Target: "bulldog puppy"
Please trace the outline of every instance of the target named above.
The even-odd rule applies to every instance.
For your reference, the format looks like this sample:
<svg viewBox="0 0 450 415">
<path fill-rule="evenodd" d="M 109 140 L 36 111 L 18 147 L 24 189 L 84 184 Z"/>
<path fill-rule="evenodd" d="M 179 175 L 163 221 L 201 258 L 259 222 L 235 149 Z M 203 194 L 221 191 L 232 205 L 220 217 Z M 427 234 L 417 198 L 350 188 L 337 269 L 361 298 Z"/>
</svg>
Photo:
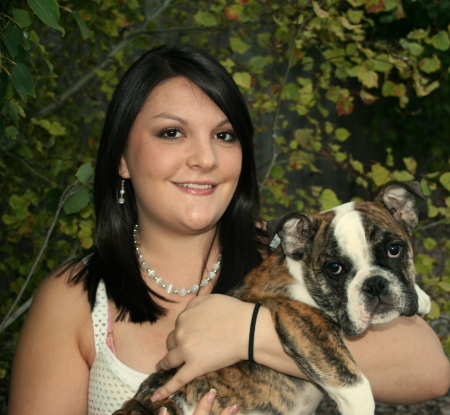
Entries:
<svg viewBox="0 0 450 415">
<path fill-rule="evenodd" d="M 166 407 L 171 415 L 191 415 L 201 397 L 213 387 L 218 391 L 212 414 L 217 415 L 228 405 L 239 403 L 241 414 L 264 415 L 288 415 L 311 414 L 319 404 L 324 392 L 329 394 L 336 402 L 341 413 L 345 415 L 373 415 L 375 406 L 369 382 L 359 369 L 343 341 L 343 334 L 353 336 L 363 333 L 369 325 L 388 322 L 399 316 L 410 316 L 429 313 L 430 299 L 415 283 L 413 252 L 409 238 L 418 221 L 415 196 L 424 198 L 418 182 L 390 182 L 382 188 L 373 202 L 351 202 L 321 213 L 316 216 L 295 212 L 269 222 L 268 229 L 270 235 L 278 234 L 282 243 L 261 265 L 246 276 L 230 295 L 247 302 L 260 303 L 270 310 L 277 332 L 285 350 L 302 370 L 314 383 L 308 382 L 279 373 L 265 366 L 245 361 L 196 379 L 167 399 L 153 404 L 150 399 L 153 392 L 165 383 L 175 374 L 175 370 L 156 373 L 143 382 L 134 398 L 125 403 L 115 415 L 132 415 L 157 414 L 160 407 Z"/>
</svg>

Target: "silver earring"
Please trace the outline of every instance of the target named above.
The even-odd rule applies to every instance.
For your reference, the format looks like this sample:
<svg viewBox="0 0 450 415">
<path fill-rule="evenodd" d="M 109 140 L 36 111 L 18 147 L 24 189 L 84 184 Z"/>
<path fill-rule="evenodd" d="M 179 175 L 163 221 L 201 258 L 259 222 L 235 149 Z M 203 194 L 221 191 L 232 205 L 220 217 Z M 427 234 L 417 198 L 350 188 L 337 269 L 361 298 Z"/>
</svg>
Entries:
<svg viewBox="0 0 450 415">
<path fill-rule="evenodd" d="M 124 183 L 125 185 L 125 180 L 122 179 L 121 183 L 120 194 L 118 200 L 119 204 L 124 204 L 125 202 L 124 196 L 125 192 Z"/>
</svg>

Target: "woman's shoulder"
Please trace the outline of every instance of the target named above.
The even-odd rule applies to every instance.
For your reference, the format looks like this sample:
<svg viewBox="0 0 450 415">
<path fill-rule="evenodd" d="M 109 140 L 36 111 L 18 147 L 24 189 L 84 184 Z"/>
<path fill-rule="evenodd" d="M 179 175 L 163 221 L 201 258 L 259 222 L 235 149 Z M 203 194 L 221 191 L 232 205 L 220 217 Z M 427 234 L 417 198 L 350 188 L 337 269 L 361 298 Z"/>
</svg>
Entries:
<svg viewBox="0 0 450 415">
<path fill-rule="evenodd" d="M 87 298 L 83 283 L 74 282 L 74 277 L 84 270 L 85 264 L 81 259 L 79 261 L 68 264 L 54 271 L 46 277 L 44 278 L 37 291 L 33 303 L 39 301 L 48 301 L 55 304 L 67 301 L 69 299 L 82 303 L 82 297 Z"/>
<path fill-rule="evenodd" d="M 84 347 L 90 350 L 90 333 L 92 332 L 91 311 L 91 307 L 89 303 L 87 294 L 82 283 L 73 283 L 73 276 L 85 265 L 80 262 L 59 270 L 55 271 L 44 279 L 38 289 L 33 299 L 25 324 L 29 328 L 34 328 L 43 326 L 48 327 L 53 327 L 54 330 L 63 330 L 68 335 L 78 342 L 80 346 L 80 351 Z"/>
<path fill-rule="evenodd" d="M 22 328 L 16 348 L 10 394 L 11 413 L 44 413 L 45 407 L 60 408 L 69 405 L 71 413 L 80 413 L 79 393 L 87 391 L 89 374 L 89 369 L 95 358 L 95 348 L 90 306 L 82 284 L 71 284 L 71 277 L 76 269 L 73 265 L 57 271 L 45 278 L 36 292 Z M 57 394 L 48 394 L 56 387 L 60 389 Z M 26 390 L 27 399 L 22 398 Z M 70 375 L 70 382 L 66 381 Z"/>
</svg>

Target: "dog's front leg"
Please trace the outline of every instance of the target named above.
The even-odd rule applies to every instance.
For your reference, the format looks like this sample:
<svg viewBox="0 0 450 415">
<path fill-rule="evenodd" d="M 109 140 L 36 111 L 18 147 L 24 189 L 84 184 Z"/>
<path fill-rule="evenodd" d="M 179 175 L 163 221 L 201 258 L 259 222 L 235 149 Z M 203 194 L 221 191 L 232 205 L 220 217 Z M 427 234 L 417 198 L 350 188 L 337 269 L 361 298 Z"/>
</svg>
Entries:
<svg viewBox="0 0 450 415">
<path fill-rule="evenodd" d="M 424 316 L 430 313 L 431 309 L 431 300 L 427 293 L 425 293 L 416 283 L 415 285 L 415 290 L 418 296 L 418 310 L 417 314 L 418 314 L 423 317 Z"/>
<path fill-rule="evenodd" d="M 343 341 L 340 329 L 325 313 L 318 309 L 297 301 L 286 299 L 275 298 L 264 300 L 263 305 L 270 309 L 276 329 L 285 350 L 289 354 L 308 377 L 320 386 L 337 402 L 340 412 L 345 415 L 373 415 L 375 408 L 373 396 L 368 380 L 360 371 Z"/>
</svg>

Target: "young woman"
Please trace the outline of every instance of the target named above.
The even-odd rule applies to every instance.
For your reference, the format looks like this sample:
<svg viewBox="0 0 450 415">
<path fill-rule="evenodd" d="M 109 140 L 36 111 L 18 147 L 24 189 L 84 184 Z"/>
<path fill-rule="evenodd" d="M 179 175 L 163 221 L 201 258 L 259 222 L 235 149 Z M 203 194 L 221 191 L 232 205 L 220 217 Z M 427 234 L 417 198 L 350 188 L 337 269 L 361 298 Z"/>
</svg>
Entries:
<svg viewBox="0 0 450 415">
<path fill-rule="evenodd" d="M 175 378 L 154 394 L 154 400 L 163 398 L 194 377 L 247 358 L 249 328 L 253 305 L 222 295 L 268 254 L 265 235 L 258 220 L 258 194 L 252 144 L 253 129 L 245 102 L 229 74 L 215 59 L 190 45 L 160 47 L 144 54 L 124 75 L 109 106 L 98 154 L 94 194 L 97 221 L 95 250 L 46 279 L 36 294 L 20 337 L 14 361 L 9 408 L 9 415 L 46 414 L 109 414 L 134 395 L 141 381 L 157 368 L 181 367 Z M 378 326 L 356 339 L 349 339 L 348 346 L 371 383 L 377 399 L 405 404 L 445 394 L 449 384 L 449 364 L 433 331 L 419 318 L 400 318 L 390 324 Z M 256 322 L 255 361 L 294 376 L 305 377 L 281 348 L 268 310 L 262 309 Z M 215 395 L 212 391 L 203 398 L 195 412 L 199 415 L 209 414 Z M 239 407 L 238 403 L 224 410 L 223 415 L 236 413 Z"/>
</svg>

